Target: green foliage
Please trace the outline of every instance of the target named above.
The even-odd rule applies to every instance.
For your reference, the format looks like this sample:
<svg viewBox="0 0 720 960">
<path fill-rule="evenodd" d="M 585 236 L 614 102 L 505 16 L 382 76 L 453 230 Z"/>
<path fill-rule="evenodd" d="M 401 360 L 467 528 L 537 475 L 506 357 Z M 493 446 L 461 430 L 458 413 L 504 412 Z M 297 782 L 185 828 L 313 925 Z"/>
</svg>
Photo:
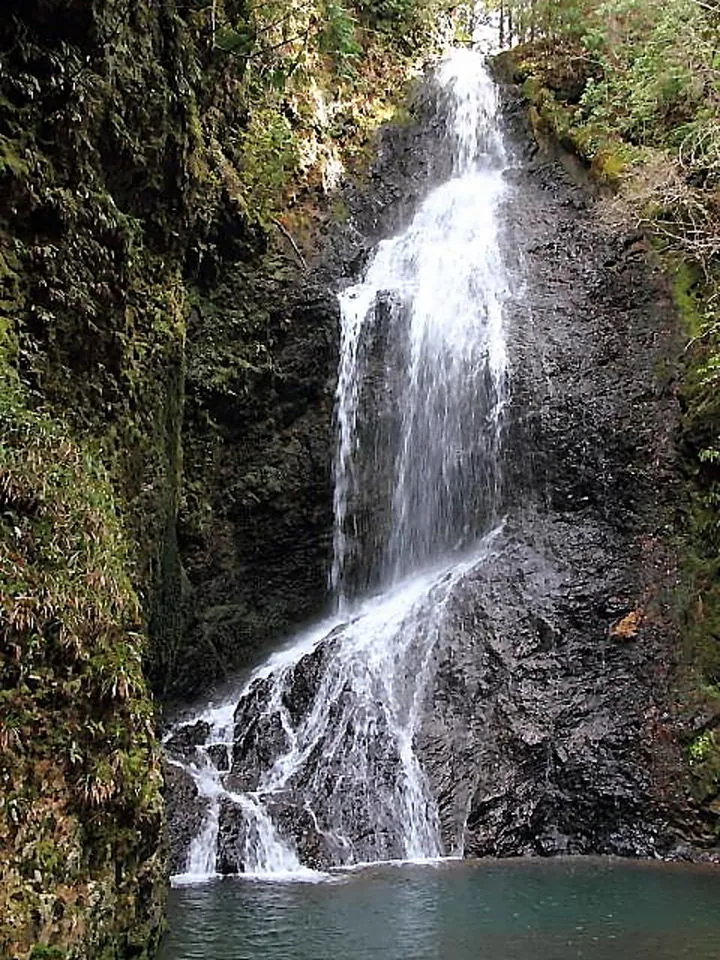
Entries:
<svg viewBox="0 0 720 960">
<path fill-rule="evenodd" d="M 603 72 L 602 80 L 589 85 L 582 102 L 586 118 L 610 126 L 633 143 L 670 143 L 678 137 L 678 128 L 692 120 L 703 102 L 704 84 L 702 76 L 696 73 L 691 45 L 696 42 L 696 9 L 692 0 L 674 0 L 653 12 L 648 5 L 627 0 L 612 0 L 598 7 L 584 39 L 587 47 L 597 56 Z"/>
<path fill-rule="evenodd" d="M 327 150 L 319 147 L 318 134 L 330 124 L 324 105 L 327 99 L 336 100 L 333 119 L 344 119 L 343 140 L 366 132 L 356 115 L 342 116 L 339 110 L 343 96 L 348 96 L 348 106 L 357 98 L 358 88 L 366 82 L 360 65 L 369 50 L 377 51 L 379 34 L 387 48 L 386 59 L 418 54 L 436 34 L 439 13 L 448 0 L 375 0 L 351 3 L 346 0 L 260 0 L 238 11 L 221 2 L 195 15 L 202 18 L 204 33 L 212 35 L 212 64 L 235 79 L 235 95 L 245 108 L 245 123 L 229 131 L 222 148 L 239 177 L 230 184 L 246 216 L 267 227 L 285 205 L 289 192 Z M 373 107 L 372 102 L 354 106 L 353 114 Z M 377 88 L 367 92 L 377 98 Z M 222 176 L 227 181 L 227 167 Z"/>
<path fill-rule="evenodd" d="M 432 29 L 432 25 L 437 22 L 444 9 L 448 9 L 450 5 L 439 0 L 360 0 L 358 7 L 361 16 L 368 25 L 395 38 L 396 42 L 403 48 L 410 48 Z"/>
<path fill-rule="evenodd" d="M 284 188 L 298 167 L 299 157 L 297 145 L 288 119 L 271 106 L 253 112 L 247 129 L 241 137 L 241 170 L 245 207 L 249 216 L 267 225 L 280 207 Z"/>
<path fill-rule="evenodd" d="M 541 37 L 554 40 L 579 38 L 587 28 L 588 17 L 598 4 L 591 0 L 491 0 L 488 6 L 497 10 L 500 16 L 500 30 L 502 39 L 510 45 L 515 42 L 535 41 Z"/>
<path fill-rule="evenodd" d="M 223 53 L 237 55 L 244 59 L 250 58 L 255 48 L 256 40 L 255 31 L 246 23 L 241 22 L 233 26 L 222 26 L 215 33 L 215 48 Z"/>
<path fill-rule="evenodd" d="M 693 739 L 688 747 L 688 753 L 691 763 L 696 764 L 706 761 L 715 747 L 715 736 L 713 731 L 705 731 Z"/>
<path fill-rule="evenodd" d="M 25 176 L 28 172 L 27 162 L 22 157 L 16 143 L 4 136 L 0 136 L 0 178 L 5 175 L 20 176 Z"/>
<path fill-rule="evenodd" d="M 445 0 L 363 0 L 350 4 L 336 0 L 261 0 L 243 11 L 242 17 L 221 17 L 214 25 L 214 49 L 242 60 L 244 69 L 260 77 L 279 72 L 287 78 L 301 65 L 309 62 L 314 52 L 328 56 L 341 77 L 352 69 L 352 62 L 362 54 L 363 44 L 359 22 L 391 34 L 400 46 L 427 41 L 427 36 L 434 28 L 434 23 L 442 8 L 449 5 Z"/>
<path fill-rule="evenodd" d="M 720 738 L 717 730 L 707 730 L 697 735 L 689 744 L 687 750 L 693 782 L 694 793 L 700 801 L 708 804 L 714 813 L 718 814 L 718 795 L 720 791 Z M 718 840 L 718 832 L 716 828 L 714 840 Z"/>
<path fill-rule="evenodd" d="M 352 69 L 352 64 L 361 55 L 362 51 L 357 35 L 357 21 L 343 4 L 337 0 L 325 0 L 323 11 L 323 26 L 319 34 L 318 43 L 319 51 L 328 54 L 335 60 L 339 73 L 346 73 Z"/>
<path fill-rule="evenodd" d="M 66 960 L 67 956 L 67 951 L 62 948 L 39 944 L 34 945 L 30 954 L 30 960 Z"/>
<path fill-rule="evenodd" d="M 512 32 L 505 38 L 511 42 L 530 39 L 550 41 L 560 59 L 568 55 L 561 45 L 569 41 L 577 46 L 576 54 L 597 65 L 597 76 L 591 75 L 581 103 L 584 122 L 606 126 L 631 142 L 677 146 L 686 138 L 688 153 L 698 149 L 715 156 L 716 146 L 706 123 L 716 117 L 717 98 L 712 95 L 718 81 L 713 25 L 705 8 L 692 0 L 672 0 L 661 5 L 647 0 L 576 0 L 564 4 L 553 0 L 504 0 L 502 7 L 506 21 L 512 24 Z"/>
</svg>

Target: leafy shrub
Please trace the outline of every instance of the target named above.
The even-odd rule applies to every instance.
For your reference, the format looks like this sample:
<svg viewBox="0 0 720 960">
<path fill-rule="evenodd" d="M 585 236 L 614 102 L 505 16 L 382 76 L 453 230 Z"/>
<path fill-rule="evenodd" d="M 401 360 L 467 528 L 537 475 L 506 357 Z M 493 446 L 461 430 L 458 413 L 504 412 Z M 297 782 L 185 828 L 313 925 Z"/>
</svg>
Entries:
<svg viewBox="0 0 720 960">
<path fill-rule="evenodd" d="M 272 218 L 282 200 L 282 193 L 291 175 L 297 168 L 299 156 L 292 128 L 287 118 L 270 105 L 253 112 L 248 126 L 241 139 L 242 180 L 244 191 L 244 201 L 249 214 L 266 224 Z"/>
<path fill-rule="evenodd" d="M 357 22 L 344 5 L 336 0 L 326 0 L 324 7 L 324 22 L 318 38 L 318 46 L 320 51 L 329 55 L 333 58 L 340 73 L 343 74 L 351 71 L 353 62 L 361 55 L 362 49 L 357 38 L 356 28 Z"/>
</svg>

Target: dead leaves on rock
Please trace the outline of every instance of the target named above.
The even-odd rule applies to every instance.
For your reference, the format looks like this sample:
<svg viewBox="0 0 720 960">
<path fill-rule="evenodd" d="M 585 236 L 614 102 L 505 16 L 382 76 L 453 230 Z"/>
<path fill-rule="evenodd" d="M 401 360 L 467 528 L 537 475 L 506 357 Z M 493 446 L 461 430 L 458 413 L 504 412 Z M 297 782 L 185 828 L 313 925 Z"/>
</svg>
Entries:
<svg viewBox="0 0 720 960">
<path fill-rule="evenodd" d="M 635 639 L 639 629 L 644 619 L 644 615 L 641 609 L 637 609 L 632 611 L 615 621 L 609 628 L 609 638 L 621 641 L 630 641 Z"/>
</svg>

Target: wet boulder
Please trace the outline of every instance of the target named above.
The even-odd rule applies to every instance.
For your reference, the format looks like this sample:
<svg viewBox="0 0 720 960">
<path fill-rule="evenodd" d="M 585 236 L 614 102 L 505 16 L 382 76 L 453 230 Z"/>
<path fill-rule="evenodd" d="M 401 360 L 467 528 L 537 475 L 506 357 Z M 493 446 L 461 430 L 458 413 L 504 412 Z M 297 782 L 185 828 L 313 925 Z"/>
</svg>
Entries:
<svg viewBox="0 0 720 960">
<path fill-rule="evenodd" d="M 209 808 L 209 800 L 200 795 L 196 782 L 187 771 L 176 763 L 166 760 L 163 766 L 165 788 L 164 789 L 168 830 L 168 867 L 171 874 L 184 872 L 191 843 L 200 832 Z"/>
<path fill-rule="evenodd" d="M 176 727 L 171 737 L 165 741 L 164 746 L 167 753 L 179 760 L 186 761 L 195 759 L 197 755 L 197 748 L 205 744 L 210 734 L 210 725 L 202 720 L 194 723 L 180 725 Z"/>
<path fill-rule="evenodd" d="M 245 872 L 246 862 L 247 823 L 241 807 L 224 796 L 220 801 L 218 825 L 216 870 L 221 874 L 226 875 L 237 874 Z"/>
<path fill-rule="evenodd" d="M 606 598 L 623 588 L 617 579 L 631 575 L 620 567 L 613 538 L 598 523 L 570 524 L 564 519 L 527 515 L 507 525 L 491 556 L 458 583 L 446 605 L 448 616 L 434 654 L 433 681 L 415 746 L 437 800 L 445 849 L 477 856 L 495 856 L 608 853 L 650 857 L 662 848 L 665 811 L 652 782 L 652 758 L 645 739 L 652 686 L 637 679 L 646 676 L 658 650 L 654 636 L 646 630 L 640 644 L 618 646 L 609 635 Z M 571 563 L 584 555 L 585 571 Z"/>
</svg>

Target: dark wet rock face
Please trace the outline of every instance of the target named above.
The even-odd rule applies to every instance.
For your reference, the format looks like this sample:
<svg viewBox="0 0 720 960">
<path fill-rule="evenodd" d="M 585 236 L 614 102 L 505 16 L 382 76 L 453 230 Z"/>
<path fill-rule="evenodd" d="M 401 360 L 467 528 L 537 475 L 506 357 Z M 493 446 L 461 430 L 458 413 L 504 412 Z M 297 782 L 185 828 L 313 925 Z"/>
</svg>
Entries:
<svg viewBox="0 0 720 960">
<path fill-rule="evenodd" d="M 165 745 L 168 752 L 179 759 L 190 760 L 196 756 L 196 747 L 204 745 L 210 733 L 210 727 L 204 720 L 199 722 L 178 727 Z"/>
<path fill-rule="evenodd" d="M 171 874 L 184 872 L 191 843 L 200 831 L 209 807 L 208 800 L 200 795 L 195 780 L 187 771 L 172 761 L 166 761 L 163 770 L 165 787 L 166 813 L 168 824 L 168 868 Z"/>
<path fill-rule="evenodd" d="M 675 576 L 667 542 L 678 492 L 671 436 L 678 413 L 672 387 L 672 365 L 676 347 L 675 321 L 666 286 L 638 239 L 603 223 L 601 209 L 587 192 L 572 183 L 560 165 L 531 152 L 521 138 L 516 141 L 519 166 L 508 174 L 514 186 L 505 210 L 505 245 L 523 282 L 505 312 L 512 372 L 505 441 L 505 499 L 511 511 L 503 549 L 455 588 L 447 630 L 435 651 L 435 679 L 417 745 L 438 798 L 445 846 L 476 856 L 599 852 L 646 856 L 667 852 L 677 840 L 670 824 L 686 801 L 680 793 L 682 760 L 671 730 L 667 681 L 672 662 L 673 622 L 667 595 Z"/>
<path fill-rule="evenodd" d="M 366 860 L 392 859 L 403 855 L 389 819 L 384 825 L 382 811 L 376 802 L 376 793 L 391 787 L 399 772 L 399 756 L 386 728 L 380 724 L 373 729 L 371 738 L 364 744 L 369 775 L 359 783 L 344 774 L 344 761 L 349 744 L 365 735 L 353 713 L 354 695 L 348 684 L 338 691 L 330 708 L 331 741 L 319 741 L 304 763 L 290 779 L 281 793 L 263 791 L 276 760 L 289 752 L 290 739 L 279 710 L 283 710 L 295 730 L 300 729 L 315 707 L 327 662 L 336 650 L 338 629 L 313 651 L 304 656 L 289 672 L 282 690 L 280 707 L 271 703 L 273 691 L 271 679 L 257 681 L 239 704 L 234 717 L 234 745 L 231 771 L 222 781 L 234 793 L 253 793 L 267 811 L 279 835 L 295 849 L 302 864 L 321 870 L 357 859 L 358 847 Z M 224 862 L 240 864 L 250 825 L 240 830 L 239 822 L 246 822 L 241 805 L 223 803 L 218 842 Z M 351 857 L 346 836 L 355 848 L 355 857 Z M 336 759 L 327 756 L 331 749 Z"/>
<path fill-rule="evenodd" d="M 331 467 L 333 390 L 337 356 L 338 305 L 329 287 L 280 256 L 250 263 L 225 264 L 222 280 L 203 291 L 189 321 L 184 450 L 187 491 L 180 518 L 179 545 L 185 572 L 184 639 L 171 657 L 161 680 L 166 696 L 196 693 L 241 667 L 257 663 L 273 641 L 322 609 L 326 599 L 332 523 Z"/>
<path fill-rule="evenodd" d="M 224 797 L 220 803 L 219 824 L 219 833 L 217 849 L 217 871 L 224 875 L 235 874 L 245 872 L 245 850 L 248 827 L 241 808 Z"/>
<path fill-rule="evenodd" d="M 659 712 L 653 696 L 654 674 L 662 649 L 652 628 L 643 629 L 633 640 L 617 640 L 609 634 L 610 621 L 604 609 L 608 595 L 623 587 L 622 563 L 605 531 L 588 521 L 580 529 L 565 518 L 537 517 L 510 523 L 494 557 L 467 577 L 456 589 L 445 634 L 435 652 L 435 680 L 417 745 L 438 799 L 445 848 L 474 856 L 602 852 L 645 857 L 668 850 L 667 807 L 656 779 L 653 725 Z"/>
<path fill-rule="evenodd" d="M 246 698 L 241 701 L 235 714 L 235 738 L 230 776 L 231 789 L 241 792 L 256 790 L 260 783 L 262 775 L 270 770 L 277 756 L 287 751 L 289 744 L 279 713 L 267 710 L 272 692 L 269 680 L 257 682 Z"/>
</svg>

